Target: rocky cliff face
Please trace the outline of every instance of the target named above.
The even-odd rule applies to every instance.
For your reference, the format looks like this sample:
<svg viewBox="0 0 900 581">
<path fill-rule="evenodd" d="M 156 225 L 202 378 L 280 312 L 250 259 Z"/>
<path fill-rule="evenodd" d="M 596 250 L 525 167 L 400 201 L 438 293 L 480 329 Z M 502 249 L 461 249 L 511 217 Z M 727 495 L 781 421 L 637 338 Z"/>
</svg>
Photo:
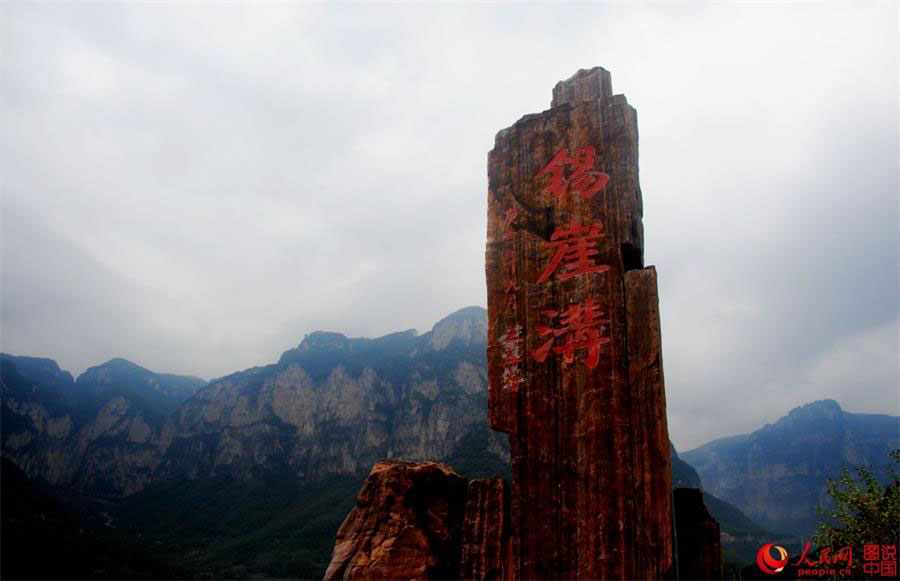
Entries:
<svg viewBox="0 0 900 581">
<path fill-rule="evenodd" d="M 486 387 L 484 355 L 484 310 L 468 308 L 439 322 L 430 333 L 420 337 L 409 331 L 375 339 L 349 339 L 337 333 L 312 333 L 296 348 L 284 353 L 277 364 L 238 373 L 209 384 L 177 411 L 163 439 L 167 448 L 158 476 L 230 474 L 243 478 L 259 467 L 286 467 L 303 479 L 317 479 L 326 475 L 364 472 L 382 458 L 399 458 L 416 461 L 445 458 L 453 454 L 462 438 L 485 420 Z M 495 448 L 502 454 L 503 446 L 500 440 Z"/>
<path fill-rule="evenodd" d="M 245 370 L 203 385 L 203 381 L 155 373 L 118 359 L 86 371 L 76 382 L 47 359 L 38 364 L 9 356 L 3 358 L 3 452 L 29 473 L 61 486 L 102 495 L 128 495 L 155 481 L 176 477 L 234 476 L 245 480 L 259 470 L 288 470 L 304 481 L 329 475 L 363 473 L 381 458 L 423 460 L 447 458 L 457 452 L 462 439 L 485 424 L 487 391 L 484 348 L 485 310 L 471 307 L 448 316 L 422 337 L 409 330 L 376 339 L 350 339 L 338 333 L 314 332 L 272 365 Z M 491 434 L 489 446 L 501 459 L 507 454 L 504 438 Z M 31 379 L 17 371 L 24 367 Z"/>
<path fill-rule="evenodd" d="M 17 463 L 30 477 L 38 476 L 53 484 L 102 495 L 129 494 L 145 487 L 162 456 L 160 441 L 166 416 L 205 383 L 201 379 L 155 373 L 122 359 L 115 359 L 87 370 L 75 381 L 52 360 L 4 355 L 0 357 L 3 397 L 2 454 Z"/>
<path fill-rule="evenodd" d="M 768 425 L 750 434 L 716 440 L 680 456 L 698 471 L 705 489 L 735 505 L 759 523 L 773 531 L 801 535 L 808 538 L 819 521 L 814 506 L 828 502 L 825 486 L 827 479 L 837 477 L 843 467 L 870 465 L 880 475 L 889 463 L 889 451 L 900 446 L 900 418 L 884 415 L 847 413 L 833 400 L 823 400 L 796 408 L 772 425 Z"/>
</svg>

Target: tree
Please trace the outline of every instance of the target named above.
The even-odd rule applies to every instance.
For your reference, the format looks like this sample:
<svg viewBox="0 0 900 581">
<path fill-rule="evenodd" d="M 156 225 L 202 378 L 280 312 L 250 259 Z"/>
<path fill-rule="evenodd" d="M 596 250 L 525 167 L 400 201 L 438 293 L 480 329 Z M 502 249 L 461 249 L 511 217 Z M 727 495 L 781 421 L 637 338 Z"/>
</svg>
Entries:
<svg viewBox="0 0 900 581">
<path fill-rule="evenodd" d="M 862 553 L 864 545 L 900 545 L 900 473 L 892 467 L 886 471 L 887 481 L 885 485 L 881 484 L 869 468 L 858 467 L 855 478 L 845 468 L 837 480 L 829 479 L 826 490 L 833 502 L 830 509 L 820 506 L 817 510 L 826 518 L 812 538 L 818 547 L 832 547 L 836 549 L 849 546 L 854 550 L 854 569 L 862 570 Z M 890 453 L 891 458 L 900 465 L 900 448 Z"/>
</svg>

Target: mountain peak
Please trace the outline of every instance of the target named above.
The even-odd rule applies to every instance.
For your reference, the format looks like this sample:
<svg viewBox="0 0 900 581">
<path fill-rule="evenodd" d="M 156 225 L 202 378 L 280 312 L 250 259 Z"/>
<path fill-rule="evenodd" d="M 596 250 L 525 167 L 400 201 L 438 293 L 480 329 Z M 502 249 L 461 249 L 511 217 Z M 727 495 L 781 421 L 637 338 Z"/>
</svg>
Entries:
<svg viewBox="0 0 900 581">
<path fill-rule="evenodd" d="M 49 358 L 25 356 L 17 356 L 6 353 L 0 353 L 0 359 L 8 359 L 14 362 L 24 363 L 36 368 L 40 368 L 46 371 L 57 373 L 63 372 L 55 360 Z"/>
<path fill-rule="evenodd" d="M 97 366 L 103 368 L 110 368 L 122 370 L 149 371 L 145 368 L 135 363 L 120 357 L 115 357 Z"/>
<path fill-rule="evenodd" d="M 427 343 L 428 347 L 436 351 L 443 349 L 455 340 L 459 340 L 466 344 L 486 343 L 487 313 L 483 307 L 471 306 L 459 310 L 447 316 L 434 325 Z"/>
<path fill-rule="evenodd" d="M 841 414 L 843 411 L 841 407 L 835 400 L 829 399 L 825 399 L 812 402 L 792 409 L 789 413 L 789 417 L 810 417 L 828 419 L 833 419 Z"/>
<path fill-rule="evenodd" d="M 301 352 L 313 350 L 335 351 L 348 349 L 350 345 L 350 339 L 341 333 L 322 331 L 314 331 L 304 337 L 297 350 Z"/>
</svg>

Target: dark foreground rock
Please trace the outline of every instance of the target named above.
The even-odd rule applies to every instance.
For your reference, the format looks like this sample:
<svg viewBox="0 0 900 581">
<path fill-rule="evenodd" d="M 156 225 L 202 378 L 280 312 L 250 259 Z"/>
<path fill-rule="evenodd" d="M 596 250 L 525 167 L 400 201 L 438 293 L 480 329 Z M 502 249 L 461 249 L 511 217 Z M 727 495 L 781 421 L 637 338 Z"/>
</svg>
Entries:
<svg viewBox="0 0 900 581">
<path fill-rule="evenodd" d="M 704 503 L 702 490 L 694 488 L 678 488 L 673 491 L 676 533 L 678 548 L 678 561 L 679 579 L 694 580 L 722 579 L 722 555 L 719 523 L 712 517 Z"/>
<path fill-rule="evenodd" d="M 375 465 L 360 491 L 357 504 L 339 529 L 332 559 L 324 579 L 487 579 L 500 577 L 506 535 L 504 526 L 505 504 L 505 485 L 502 479 L 468 481 L 443 464 L 432 462 L 417 464 L 387 459 Z"/>
</svg>

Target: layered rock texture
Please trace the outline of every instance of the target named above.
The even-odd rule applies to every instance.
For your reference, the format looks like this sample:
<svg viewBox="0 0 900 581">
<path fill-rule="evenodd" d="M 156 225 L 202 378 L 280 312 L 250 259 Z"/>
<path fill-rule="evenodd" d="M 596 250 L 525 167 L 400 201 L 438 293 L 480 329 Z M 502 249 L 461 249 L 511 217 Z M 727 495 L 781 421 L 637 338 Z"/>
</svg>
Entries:
<svg viewBox="0 0 900 581">
<path fill-rule="evenodd" d="M 674 575 L 671 476 L 663 384 L 655 269 L 643 267 L 642 201 L 638 179 L 637 115 L 622 95 L 613 95 L 608 71 L 598 68 L 580 72 L 555 87 L 551 110 L 528 116 L 498 133 L 488 160 L 488 234 L 487 239 L 489 418 L 491 427 L 509 434 L 511 449 L 511 543 L 504 577 L 538 579 L 607 578 L 666 578 Z"/>
<path fill-rule="evenodd" d="M 350 339 L 338 333 L 313 332 L 273 364 L 240 372 L 212 381 L 154 373 L 119 358 L 88 370 L 75 381 L 50 360 L 4 355 L 0 361 L 3 395 L 2 452 L 30 475 L 59 486 L 101 496 L 129 496 L 152 483 L 177 478 L 231 477 L 245 480 L 264 470 L 292 473 L 302 482 L 317 481 L 329 475 L 362 474 L 383 457 L 416 460 L 453 458 L 464 465 L 473 440 L 502 466 L 508 457 L 505 438 L 486 429 L 485 310 L 473 307 L 450 315 L 421 337 L 410 330 L 375 339 Z"/>
<path fill-rule="evenodd" d="M 706 490 L 733 504 L 769 530 L 809 537 L 815 529 L 819 520 L 815 506 L 830 501 L 825 489 L 828 478 L 836 478 L 843 467 L 870 466 L 875 474 L 882 475 L 891 462 L 889 456 L 890 450 L 900 447 L 900 418 L 886 415 L 847 413 L 834 400 L 822 400 L 793 409 L 787 416 L 750 434 L 719 439 L 682 454 L 683 459 L 696 468 Z"/>
<path fill-rule="evenodd" d="M 418 464 L 395 461 L 383 461 L 375 465 L 359 493 L 357 504 L 339 529 L 331 563 L 324 579 L 483 579 L 499 577 L 501 548 L 505 540 L 503 533 L 505 486 L 503 480 L 467 480 L 445 465 L 433 462 Z"/>
</svg>

